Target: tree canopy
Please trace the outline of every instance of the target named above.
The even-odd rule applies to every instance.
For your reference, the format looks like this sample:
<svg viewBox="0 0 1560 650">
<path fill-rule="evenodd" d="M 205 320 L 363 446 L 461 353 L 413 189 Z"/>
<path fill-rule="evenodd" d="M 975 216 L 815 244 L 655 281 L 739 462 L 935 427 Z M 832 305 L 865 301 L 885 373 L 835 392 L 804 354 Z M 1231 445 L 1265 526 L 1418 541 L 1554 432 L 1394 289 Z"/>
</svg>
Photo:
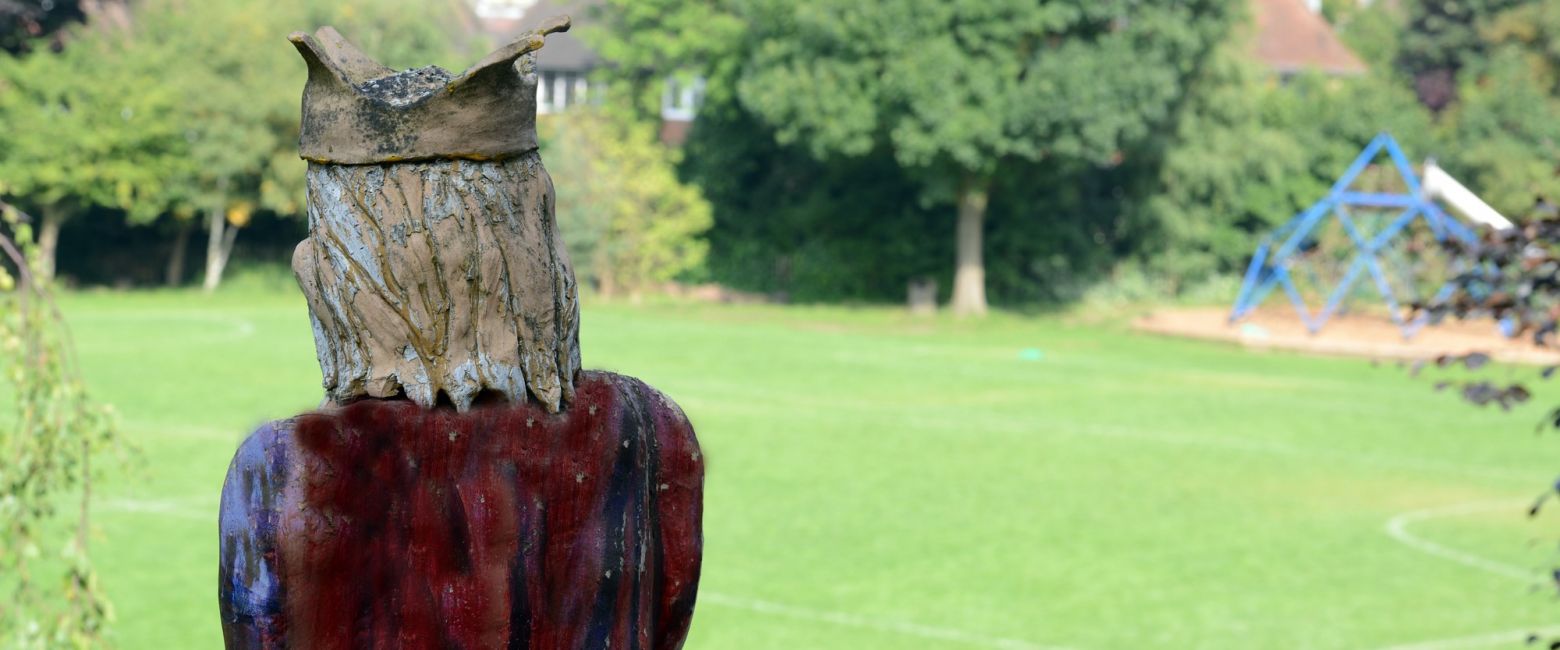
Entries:
<svg viewBox="0 0 1560 650">
<path fill-rule="evenodd" d="M 60 221 L 92 205 L 122 209 L 133 222 L 148 222 L 164 214 L 181 221 L 203 213 L 208 233 L 206 286 L 213 287 L 219 281 L 237 231 L 258 208 L 292 216 L 301 212 L 303 162 L 296 157 L 298 97 L 306 69 L 284 39 L 290 31 L 332 23 L 388 64 L 404 66 L 451 62 L 457 53 L 456 20 L 445 7 L 409 0 L 382 2 L 279 0 L 275 2 L 145 0 L 134 5 L 119 20 L 92 14 L 86 24 L 68 28 L 58 44 L 0 58 L 0 194 L 35 208 L 44 222 L 39 232 L 45 260 L 51 259 Z"/>
<path fill-rule="evenodd" d="M 985 291 L 1006 304 L 1075 299 L 1092 291 L 1144 285 L 1159 293 L 1188 291 L 1240 270 L 1255 238 L 1314 199 L 1376 132 L 1391 131 L 1415 158 L 1431 157 L 1505 213 L 1560 190 L 1553 162 L 1560 118 L 1559 0 L 1324 2 L 1324 13 L 1372 69 L 1358 78 L 1273 72 L 1251 61 L 1241 2 L 938 1 L 602 0 L 580 23 L 580 33 L 603 57 L 604 112 L 633 121 L 635 133 L 653 129 L 665 80 L 702 78 L 705 100 L 681 155 L 644 147 L 711 203 L 711 218 L 705 262 L 676 273 L 798 299 L 900 299 L 909 283 L 931 278 L 967 310 L 979 311 Z M 279 36 L 328 23 L 395 68 L 440 61 L 458 68 L 487 49 L 453 3 L 282 0 L 263 6 L 237 0 L 80 3 L 79 7 L 131 7 L 125 15 L 81 13 L 77 4 L 15 1 L 0 9 L 26 8 L 35 24 L 8 23 L 26 41 L 0 56 L 0 192 L 39 217 L 43 244 L 68 220 L 70 238 L 87 228 L 152 223 L 157 237 L 205 231 L 209 279 L 218 278 L 239 227 L 255 216 L 265 227 L 244 229 L 244 238 L 296 236 L 273 217 L 298 214 L 303 164 L 293 153 L 302 67 Z M 1423 80 L 1448 84 L 1439 99 L 1424 93 Z M 179 261 L 160 248 L 142 259 Z"/>
<path fill-rule="evenodd" d="M 908 0 L 868 3 L 833 0 L 799 4 L 777 0 L 744 0 L 737 7 L 751 27 L 752 52 L 736 85 L 743 105 L 774 128 L 780 143 L 800 142 L 817 157 L 866 155 L 882 146 L 916 179 L 926 201 L 953 200 L 959 205 L 958 258 L 953 303 L 960 313 L 981 313 L 986 307 L 981 238 L 992 179 L 1010 161 L 1066 157 L 1101 166 L 1118 165 L 1130 149 L 1168 119 L 1182 95 L 1183 81 L 1201 65 L 1206 53 L 1225 37 L 1230 21 L 1230 2 L 1146 3 L 1127 2 L 927 2 Z"/>
</svg>

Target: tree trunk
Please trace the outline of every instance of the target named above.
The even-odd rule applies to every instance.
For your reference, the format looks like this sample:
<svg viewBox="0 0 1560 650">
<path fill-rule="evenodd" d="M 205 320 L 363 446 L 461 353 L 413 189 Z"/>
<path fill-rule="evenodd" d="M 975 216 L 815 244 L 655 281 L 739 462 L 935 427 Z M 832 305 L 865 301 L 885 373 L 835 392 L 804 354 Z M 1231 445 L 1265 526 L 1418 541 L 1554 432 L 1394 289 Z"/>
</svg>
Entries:
<svg viewBox="0 0 1560 650">
<path fill-rule="evenodd" d="M 40 212 L 40 221 L 37 238 L 41 259 L 41 266 L 40 273 L 44 279 L 52 279 L 55 275 L 58 244 L 61 227 L 65 219 L 65 212 L 60 206 L 56 205 L 43 206 Z"/>
<path fill-rule="evenodd" d="M 175 287 L 181 284 L 184 274 L 185 262 L 189 236 L 194 224 L 194 218 L 182 220 L 178 227 L 169 257 L 165 273 L 165 284 L 170 287 Z"/>
<path fill-rule="evenodd" d="M 984 316 L 988 307 L 985 293 L 983 251 L 983 223 L 988 201 L 990 179 L 970 176 L 960 186 L 958 201 L 958 216 L 956 246 L 957 258 L 951 306 L 957 316 Z"/>
<path fill-rule="evenodd" d="M 87 23 L 94 28 L 106 31 L 128 32 L 133 23 L 132 17 L 128 3 L 123 0 L 83 0 L 77 4 L 86 18 Z"/>
<path fill-rule="evenodd" d="M 213 292 L 219 285 L 238 233 L 238 227 L 228 224 L 224 210 L 226 204 L 225 191 L 218 194 L 221 197 L 208 212 L 208 232 L 207 253 L 203 289 L 207 293 Z M 222 181 L 218 185 L 225 190 L 226 182 Z"/>
<path fill-rule="evenodd" d="M 612 262 L 599 245 L 592 261 L 592 273 L 595 277 L 597 294 L 603 298 L 613 298 L 617 296 L 619 288 L 614 275 L 617 269 L 613 266 Z"/>
</svg>

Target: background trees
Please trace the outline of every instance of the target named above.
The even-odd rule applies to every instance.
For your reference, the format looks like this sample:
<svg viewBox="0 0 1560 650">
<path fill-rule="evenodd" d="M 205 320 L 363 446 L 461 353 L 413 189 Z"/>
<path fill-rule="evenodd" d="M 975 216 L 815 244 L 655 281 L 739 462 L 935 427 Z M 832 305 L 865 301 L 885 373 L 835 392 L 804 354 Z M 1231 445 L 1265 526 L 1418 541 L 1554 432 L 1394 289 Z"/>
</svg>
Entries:
<svg viewBox="0 0 1560 650">
<path fill-rule="evenodd" d="M 675 166 L 678 179 L 655 181 L 665 190 L 691 184 L 710 206 L 710 227 L 677 228 L 680 251 L 708 250 L 672 274 L 802 300 L 901 300 L 909 282 L 932 279 L 968 311 L 979 312 L 983 292 L 1006 305 L 1065 300 L 1136 284 L 1156 296 L 1191 291 L 1241 268 L 1255 238 L 1314 198 L 1375 132 L 1391 130 L 1415 157 L 1432 157 L 1504 211 L 1515 212 L 1560 189 L 1555 168 L 1560 105 L 1559 0 L 1410 1 L 1372 4 L 1328 0 L 1324 12 L 1372 69 L 1365 77 L 1284 76 L 1250 63 L 1240 2 L 1106 2 L 930 1 L 604 0 L 579 34 L 610 62 L 597 73 L 607 84 L 600 115 L 576 126 L 581 138 L 648 131 L 657 121 L 665 81 L 702 79 L 705 99 L 687 143 L 675 154 L 641 138 L 641 151 L 600 151 L 566 162 L 563 148 L 548 153 L 562 164 Z M 301 163 L 293 152 L 302 68 L 278 35 L 330 22 L 394 67 L 439 62 L 458 69 L 490 47 L 462 23 L 459 1 L 357 0 L 271 2 L 159 0 L 36 3 L 0 4 L 0 169 L 0 193 L 37 215 L 45 249 L 64 225 L 67 262 L 102 250 L 93 234 L 114 233 L 157 244 L 115 263 L 154 267 L 133 277 L 181 279 L 184 260 L 204 254 L 205 287 L 216 286 L 235 250 L 284 250 L 300 233 Z M 205 245 L 186 255 L 182 242 L 203 231 Z"/>
<path fill-rule="evenodd" d="M 1118 2 L 886 2 L 869 4 L 827 1 L 802 4 L 756 0 L 738 4 L 752 31 L 753 51 L 736 84 L 743 105 L 774 128 L 781 143 L 802 142 L 818 157 L 867 155 L 882 147 L 913 177 L 925 200 L 956 205 L 956 264 L 952 303 L 958 314 L 980 314 L 986 310 L 983 233 L 994 180 L 1011 163 L 1066 156 L 1104 167 L 1119 164 L 1132 144 L 1165 120 L 1180 97 L 1185 76 L 1199 67 L 1206 52 L 1225 36 L 1230 3 L 1208 1 L 1145 6 Z"/>
<path fill-rule="evenodd" d="M 59 231 L 65 220 L 92 207 L 111 208 L 131 222 L 172 221 L 176 244 L 167 255 L 170 278 L 177 279 L 184 255 L 183 244 L 198 214 L 208 234 L 203 285 L 209 291 L 219 284 L 239 231 L 257 210 L 294 217 L 301 212 L 303 162 L 296 155 L 298 99 L 304 68 L 284 39 L 291 30 L 334 23 L 388 63 L 402 67 L 437 62 L 461 68 L 463 50 L 479 51 L 487 44 L 458 36 L 457 19 L 446 7 L 412 0 L 311 2 L 297 0 L 257 3 L 234 0 L 143 0 L 128 7 L 113 0 L 96 0 L 84 23 L 69 28 L 49 43 L 0 60 L 0 192 L 39 213 L 39 240 L 48 273 Z"/>
<path fill-rule="evenodd" d="M 708 250 L 702 235 L 711 224 L 711 208 L 696 188 L 678 181 L 671 152 L 657 142 L 650 124 L 623 120 L 601 111 L 585 109 L 548 119 L 542 125 L 543 153 L 552 176 L 568 180 L 556 184 L 556 216 L 578 277 L 604 296 L 639 295 L 702 265 Z"/>
<path fill-rule="evenodd" d="M 37 234 L 42 264 L 40 274 L 52 277 L 60 229 L 66 220 L 94 205 L 121 209 L 129 220 L 143 223 L 156 218 L 165 206 L 170 179 L 183 164 L 177 142 L 179 131 L 166 117 L 177 105 L 179 99 L 165 88 L 147 85 L 146 77 L 124 73 L 139 61 L 116 61 L 121 44 L 130 36 L 122 30 L 106 27 L 90 30 L 77 26 L 65 47 L 41 47 L 22 57 L 0 57 L 0 152 L 0 195 L 12 197 L 38 215 Z"/>
<path fill-rule="evenodd" d="M 414 1 L 309 3 L 296 0 L 267 3 L 215 0 L 192 4 L 177 0 L 145 0 L 137 5 L 137 32 L 121 54 L 127 60 L 141 60 L 177 73 L 166 75 L 178 102 L 167 118 L 181 126 L 183 165 L 168 189 L 167 200 L 190 214 L 202 214 L 207 236 L 203 287 L 208 291 L 217 288 L 239 232 L 258 209 L 292 216 L 301 213 L 304 163 L 296 155 L 298 96 L 304 69 L 296 54 L 278 39 L 291 31 L 326 24 L 335 25 L 391 66 L 408 67 L 436 62 L 455 67 L 462 40 L 456 37 L 455 18 L 443 7 Z"/>
</svg>

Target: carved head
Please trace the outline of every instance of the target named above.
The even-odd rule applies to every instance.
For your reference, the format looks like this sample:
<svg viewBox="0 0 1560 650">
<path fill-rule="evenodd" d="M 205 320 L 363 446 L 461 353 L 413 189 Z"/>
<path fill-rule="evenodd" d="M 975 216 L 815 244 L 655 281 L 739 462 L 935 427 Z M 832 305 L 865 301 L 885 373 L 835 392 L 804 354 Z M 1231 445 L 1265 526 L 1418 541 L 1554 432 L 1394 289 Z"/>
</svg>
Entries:
<svg viewBox="0 0 1560 650">
<path fill-rule="evenodd" d="M 553 185 L 536 152 L 534 55 L 547 33 L 568 29 L 564 17 L 491 54 L 458 77 L 433 67 L 395 73 L 366 57 L 327 26 L 312 36 L 296 33 L 291 38 L 310 66 L 304 97 L 300 153 L 310 162 L 307 177 L 309 236 L 294 250 L 293 269 L 308 302 L 326 394 L 335 401 L 403 396 L 429 408 L 445 399 L 463 411 L 485 392 L 517 400 L 534 399 L 555 412 L 573 397 L 574 377 L 579 367 L 576 281 L 555 222 Z"/>
</svg>

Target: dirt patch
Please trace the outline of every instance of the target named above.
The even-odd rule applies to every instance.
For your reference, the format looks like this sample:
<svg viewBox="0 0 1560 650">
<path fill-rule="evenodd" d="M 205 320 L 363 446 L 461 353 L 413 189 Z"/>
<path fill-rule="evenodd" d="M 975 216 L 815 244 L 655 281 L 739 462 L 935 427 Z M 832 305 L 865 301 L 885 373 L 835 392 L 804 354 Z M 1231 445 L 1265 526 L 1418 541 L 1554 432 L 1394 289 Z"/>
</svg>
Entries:
<svg viewBox="0 0 1560 650">
<path fill-rule="evenodd" d="M 1311 334 L 1293 311 L 1276 308 L 1261 309 L 1233 324 L 1229 322 L 1227 308 L 1177 308 L 1160 310 L 1136 320 L 1133 329 L 1163 335 L 1232 342 L 1254 349 L 1284 349 L 1316 354 L 1378 358 L 1422 359 L 1444 354 L 1463 354 L 1476 351 L 1485 353 L 1502 362 L 1537 364 L 1560 364 L 1560 352 L 1535 346 L 1526 338 L 1509 339 L 1501 335 L 1492 321 L 1450 322 L 1423 328 L 1412 338 L 1406 340 L 1397 325 L 1384 315 L 1352 314 L 1332 317 L 1318 334 Z"/>
</svg>

